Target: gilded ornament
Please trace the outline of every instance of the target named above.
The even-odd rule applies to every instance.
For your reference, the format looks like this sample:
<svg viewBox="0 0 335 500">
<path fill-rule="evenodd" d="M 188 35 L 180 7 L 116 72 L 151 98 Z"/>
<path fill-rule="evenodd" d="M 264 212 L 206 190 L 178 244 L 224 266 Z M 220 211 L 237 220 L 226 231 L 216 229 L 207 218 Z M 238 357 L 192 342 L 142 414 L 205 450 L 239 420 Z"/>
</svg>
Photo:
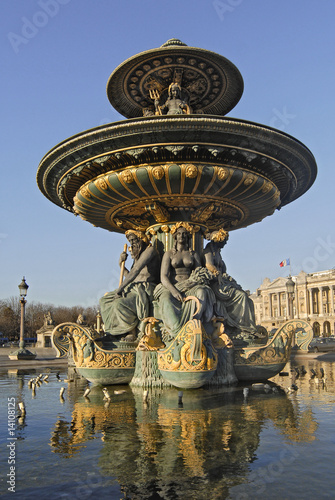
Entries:
<svg viewBox="0 0 335 500">
<path fill-rule="evenodd" d="M 179 222 L 178 222 L 174 225 L 171 228 L 171 234 L 174 234 L 180 227 L 184 227 L 188 232 L 193 233 L 194 231 L 194 226 L 193 226 L 186 222 L 182 221 L 181 221 Z"/>
<path fill-rule="evenodd" d="M 120 219 L 116 218 L 113 220 L 115 225 L 118 227 L 122 228 L 123 226 L 123 221 Z"/>
<path fill-rule="evenodd" d="M 252 184 L 255 180 L 255 176 L 251 174 L 247 174 L 244 181 L 244 185 L 248 186 Z"/>
<path fill-rule="evenodd" d="M 165 348 L 165 344 L 162 341 L 160 337 L 155 330 L 155 324 L 159 322 L 155 317 L 148 317 L 143 320 L 143 323 L 147 323 L 144 335 L 140 341 L 138 345 L 137 350 L 141 350 L 156 351 L 159 349 Z"/>
<path fill-rule="evenodd" d="M 229 233 L 222 228 L 219 228 L 221 229 L 212 232 L 207 239 L 209 239 L 212 241 L 216 242 L 220 242 L 227 241 L 229 237 Z"/>
<path fill-rule="evenodd" d="M 143 202 L 139 202 L 141 203 L 132 204 L 125 207 L 119 211 L 117 212 L 119 216 L 140 216 L 146 213 L 146 204 Z"/>
<path fill-rule="evenodd" d="M 118 227 L 124 229 L 132 229 L 136 230 L 145 231 L 149 226 L 150 225 L 148 220 L 144 219 L 136 218 L 131 217 L 131 218 L 122 217 L 120 218 L 115 218 L 112 216 L 110 220 L 111 223 L 116 225 Z"/>
<path fill-rule="evenodd" d="M 89 190 L 88 186 L 83 186 L 80 190 L 80 194 L 86 198 L 91 198 L 92 196 Z"/>
<path fill-rule="evenodd" d="M 264 193 L 269 193 L 267 192 L 271 191 L 272 187 L 273 187 L 271 183 L 267 181 L 264 181 L 262 189 L 263 194 Z"/>
<path fill-rule="evenodd" d="M 82 206 L 82 204 L 77 196 L 75 195 L 73 199 L 74 204 L 78 206 Z"/>
<path fill-rule="evenodd" d="M 95 355 L 95 361 L 97 365 L 102 366 L 106 363 L 106 357 L 104 352 L 100 351 L 97 351 Z"/>
<path fill-rule="evenodd" d="M 195 211 L 191 216 L 192 221 L 197 221 L 201 223 L 205 223 L 212 215 L 216 206 L 213 204 L 208 204 L 204 206 Z"/>
<path fill-rule="evenodd" d="M 217 175 L 219 179 L 219 180 L 223 181 L 224 180 L 228 177 L 229 172 L 228 169 L 220 167 L 218 167 L 217 170 Z"/>
<path fill-rule="evenodd" d="M 156 222 L 167 222 L 170 218 L 170 216 L 167 210 L 160 204 L 156 202 L 145 206 L 145 210 L 148 212 L 152 214 L 155 219 Z"/>
<path fill-rule="evenodd" d="M 126 235 L 127 239 L 130 234 L 134 234 L 145 243 L 147 244 L 149 243 L 148 236 L 143 232 L 138 230 L 134 230 L 130 229 L 125 232 L 125 237 Z"/>
<path fill-rule="evenodd" d="M 164 203 L 169 207 L 175 207 L 176 203 L 177 200 L 178 202 L 178 208 L 191 207 L 197 206 L 198 204 L 203 202 L 203 199 L 199 197 L 182 197 L 179 195 L 174 195 L 176 196 L 165 198 L 164 199 Z M 161 198 L 161 201 L 163 201 L 163 198 Z"/>
<path fill-rule="evenodd" d="M 203 326 L 199 320 L 192 319 L 185 324 L 171 344 L 166 349 L 158 351 L 158 366 L 160 370 L 173 372 L 177 371 L 186 372 L 196 372 L 211 371 L 216 369 L 218 360 L 218 355 L 212 344 L 209 340 Z"/>
<path fill-rule="evenodd" d="M 97 187 L 103 190 L 107 190 L 108 189 L 108 185 L 106 180 L 104 179 L 106 178 L 100 178 L 96 180 L 95 183 Z"/>
<path fill-rule="evenodd" d="M 120 175 L 121 175 L 123 181 L 124 181 L 129 184 L 133 182 L 134 181 L 134 177 L 132 172 L 129 170 L 123 170 Z"/>
<path fill-rule="evenodd" d="M 164 176 L 164 171 L 163 167 L 154 167 L 152 170 L 153 177 L 158 180 L 161 180 Z"/>
<path fill-rule="evenodd" d="M 197 177 L 198 173 L 198 169 L 195 165 L 191 164 L 190 164 L 186 166 L 186 177 L 190 178 L 194 178 Z M 181 167 L 185 167 L 183 164 Z"/>
</svg>

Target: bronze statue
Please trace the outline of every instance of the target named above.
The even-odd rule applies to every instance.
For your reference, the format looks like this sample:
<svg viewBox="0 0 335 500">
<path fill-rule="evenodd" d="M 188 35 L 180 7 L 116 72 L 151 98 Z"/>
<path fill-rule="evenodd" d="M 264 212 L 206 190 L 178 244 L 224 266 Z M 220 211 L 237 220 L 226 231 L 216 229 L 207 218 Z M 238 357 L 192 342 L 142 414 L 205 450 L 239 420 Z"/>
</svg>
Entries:
<svg viewBox="0 0 335 500">
<path fill-rule="evenodd" d="M 169 115 L 176 114 L 190 114 L 190 109 L 186 101 L 182 99 L 181 90 L 180 85 L 176 83 L 172 83 L 169 87 L 168 94 L 168 98 L 163 106 L 159 106 L 159 101 L 156 97 L 155 102 L 156 114 L 165 114 Z"/>
<path fill-rule="evenodd" d="M 174 337 L 185 323 L 194 317 L 204 322 L 209 322 L 213 316 L 213 304 L 215 300 L 215 296 L 209 286 L 211 275 L 206 268 L 202 267 L 200 258 L 198 254 L 190 248 L 190 241 L 192 233 L 192 229 L 191 225 L 185 222 L 179 222 L 170 230 L 174 237 L 174 245 L 172 249 L 165 252 L 163 256 L 161 268 L 161 284 L 157 286 L 154 296 L 157 301 L 157 307 L 155 313 L 163 323 L 165 332 L 171 336 Z"/>
<path fill-rule="evenodd" d="M 101 314 L 106 332 L 115 336 L 127 335 L 124 340 L 131 341 L 135 341 L 137 336 L 136 328 L 141 321 L 150 315 L 154 289 L 159 280 L 159 257 L 158 253 L 151 245 L 146 235 L 139 231 L 130 230 L 126 232 L 126 236 L 130 244 L 130 252 L 133 259 L 133 264 L 130 270 L 124 268 L 125 277 L 117 290 L 105 294 L 100 300 Z M 119 264 L 122 269 L 127 258 L 127 252 L 122 252 L 120 256 Z"/>
<path fill-rule="evenodd" d="M 255 316 L 253 303 L 247 294 L 235 280 L 226 273 L 226 266 L 221 256 L 221 250 L 227 242 L 229 237 L 228 232 L 221 229 L 209 234 L 206 238 L 210 240 L 204 250 L 204 255 L 206 266 L 216 277 L 216 280 L 212 287 L 216 297 L 215 309 L 216 315 L 226 318 L 226 324 L 232 334 L 239 335 L 241 334 L 246 336 L 256 334 Z"/>
</svg>

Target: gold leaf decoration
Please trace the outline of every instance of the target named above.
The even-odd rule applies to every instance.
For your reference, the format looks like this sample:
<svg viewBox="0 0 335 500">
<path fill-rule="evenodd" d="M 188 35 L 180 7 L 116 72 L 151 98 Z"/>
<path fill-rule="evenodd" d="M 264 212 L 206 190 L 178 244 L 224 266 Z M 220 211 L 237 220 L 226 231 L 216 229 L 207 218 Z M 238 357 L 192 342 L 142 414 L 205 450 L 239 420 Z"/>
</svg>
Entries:
<svg viewBox="0 0 335 500">
<path fill-rule="evenodd" d="M 244 181 L 244 185 L 248 186 L 252 184 L 255 180 L 255 176 L 251 174 L 247 174 L 245 179 Z"/>
<path fill-rule="evenodd" d="M 120 175 L 123 181 L 129 184 L 133 182 L 134 181 L 134 177 L 132 172 L 130 171 L 132 170 L 123 170 Z"/>
<path fill-rule="evenodd" d="M 106 180 L 104 179 L 106 178 L 100 178 L 95 181 L 95 185 L 99 188 L 103 190 L 107 190 L 108 189 L 108 185 Z"/>
<path fill-rule="evenodd" d="M 217 175 L 219 179 L 219 180 L 223 181 L 224 180 L 228 177 L 229 173 L 228 169 L 221 167 L 220 166 L 217 170 Z"/>
<path fill-rule="evenodd" d="M 80 193 L 83 196 L 87 198 L 91 198 L 92 195 L 91 194 L 89 190 L 88 186 L 85 186 L 81 188 Z"/>
<path fill-rule="evenodd" d="M 186 165 L 186 177 L 189 178 L 193 178 L 197 177 L 198 173 L 198 169 L 195 165 L 191 164 L 187 164 L 189 165 Z M 185 167 L 183 164 L 182 167 Z"/>
<path fill-rule="evenodd" d="M 160 180 L 164 177 L 164 171 L 163 167 L 157 166 L 152 169 L 152 173 L 155 179 Z"/>
<path fill-rule="evenodd" d="M 264 193 L 268 193 L 272 188 L 272 184 L 270 182 L 266 181 L 264 181 L 262 189 L 263 194 Z"/>
</svg>

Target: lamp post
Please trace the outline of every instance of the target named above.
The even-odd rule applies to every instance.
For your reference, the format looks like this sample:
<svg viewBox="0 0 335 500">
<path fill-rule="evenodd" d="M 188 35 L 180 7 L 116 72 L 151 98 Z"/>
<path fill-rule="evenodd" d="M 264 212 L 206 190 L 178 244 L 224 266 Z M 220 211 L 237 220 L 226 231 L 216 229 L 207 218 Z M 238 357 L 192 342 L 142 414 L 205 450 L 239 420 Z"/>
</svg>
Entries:
<svg viewBox="0 0 335 500">
<path fill-rule="evenodd" d="M 288 295 L 289 313 L 289 319 L 293 319 L 293 302 L 294 296 L 295 284 L 290 275 L 286 283 L 286 287 Z"/>
<path fill-rule="evenodd" d="M 36 358 L 36 354 L 31 353 L 30 351 L 25 348 L 24 335 L 25 308 L 27 291 L 29 287 L 25 280 L 25 277 L 23 277 L 21 282 L 18 286 L 20 293 L 21 314 L 20 321 L 20 336 L 19 349 L 9 354 L 9 358 L 12 360 L 32 360 Z"/>
<path fill-rule="evenodd" d="M 295 284 L 290 274 L 289 276 L 286 283 L 286 288 L 288 296 L 289 316 L 290 321 L 294 318 L 293 309 L 294 292 L 295 288 Z M 296 343 L 295 337 L 295 333 L 294 331 L 292 342 L 292 347 L 294 347 Z"/>
</svg>

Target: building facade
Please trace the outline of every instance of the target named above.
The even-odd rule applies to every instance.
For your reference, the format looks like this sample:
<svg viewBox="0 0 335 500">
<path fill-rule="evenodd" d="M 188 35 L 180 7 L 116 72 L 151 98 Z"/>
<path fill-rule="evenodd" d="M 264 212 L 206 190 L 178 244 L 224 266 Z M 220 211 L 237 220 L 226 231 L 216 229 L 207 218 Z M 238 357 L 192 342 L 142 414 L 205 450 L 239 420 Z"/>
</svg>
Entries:
<svg viewBox="0 0 335 500">
<path fill-rule="evenodd" d="M 272 281 L 266 277 L 261 285 L 250 297 L 253 300 L 255 308 L 256 324 L 262 325 L 269 331 L 279 328 L 282 324 L 290 319 L 302 319 L 308 322 L 313 327 L 314 337 L 335 335 L 335 313 L 334 309 L 335 281 L 335 269 L 330 270 L 322 271 L 308 274 L 302 271 L 296 276 L 291 276 L 294 283 L 294 291 L 291 295 L 287 290 L 287 284 L 288 278 L 280 277 Z"/>
</svg>

